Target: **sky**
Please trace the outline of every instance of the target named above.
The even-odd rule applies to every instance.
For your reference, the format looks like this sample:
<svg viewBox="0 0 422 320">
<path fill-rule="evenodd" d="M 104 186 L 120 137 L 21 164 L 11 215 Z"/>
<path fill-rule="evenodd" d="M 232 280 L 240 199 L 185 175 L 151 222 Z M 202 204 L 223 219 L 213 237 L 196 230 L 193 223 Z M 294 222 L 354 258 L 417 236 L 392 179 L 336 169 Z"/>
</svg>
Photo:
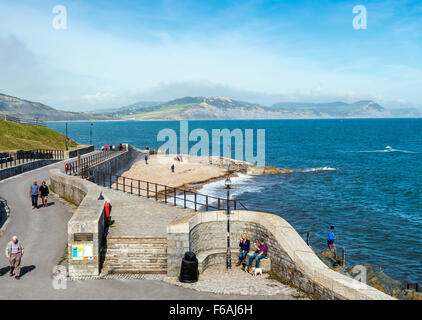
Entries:
<svg viewBox="0 0 422 320">
<path fill-rule="evenodd" d="M 409 107 L 422 108 L 422 1 L 391 0 L 375 1 L 253 1 L 157 0 L 145 1 L 123 0 L 119 1 L 79 0 L 0 0 L 0 93 L 40 102 L 63 110 L 82 111 L 118 107 L 141 101 L 165 101 L 186 96 L 227 96 L 234 99 L 270 105 L 280 101 L 304 101 L 311 102 L 373 100 L 388 108 Z M 353 8 L 359 5 L 366 9 L 366 28 L 357 29 L 353 21 L 362 16 L 362 9 L 354 13 Z M 52 10 L 59 5 L 66 9 L 65 25 L 62 11 Z"/>
</svg>

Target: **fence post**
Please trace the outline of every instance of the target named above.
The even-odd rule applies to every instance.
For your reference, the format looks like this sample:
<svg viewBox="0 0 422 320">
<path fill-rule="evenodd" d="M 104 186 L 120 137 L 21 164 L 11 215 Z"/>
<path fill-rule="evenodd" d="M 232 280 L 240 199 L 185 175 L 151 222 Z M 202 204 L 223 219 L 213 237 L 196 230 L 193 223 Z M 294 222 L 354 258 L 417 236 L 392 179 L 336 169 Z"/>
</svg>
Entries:
<svg viewBox="0 0 422 320">
<path fill-rule="evenodd" d="M 176 188 L 173 188 L 174 196 L 174 206 L 176 206 Z"/>
<path fill-rule="evenodd" d="M 344 268 L 346 264 L 345 261 L 346 261 L 345 258 L 345 248 L 342 248 L 342 263 Z"/>
<path fill-rule="evenodd" d="M 109 179 L 109 187 L 111 190 L 112 186 L 112 176 L 110 172 Z"/>
<path fill-rule="evenodd" d="M 147 198 L 149 198 L 149 183 L 148 181 L 146 187 L 147 185 Z"/>
<path fill-rule="evenodd" d="M 140 187 L 140 180 L 138 180 L 138 196 L 142 195 L 140 193 L 141 188 Z"/>
<path fill-rule="evenodd" d="M 123 177 L 123 192 L 125 192 L 125 177 Z"/>
<path fill-rule="evenodd" d="M 309 247 L 310 241 L 310 234 L 311 233 L 307 232 L 307 238 L 306 242 Z"/>
<path fill-rule="evenodd" d="M 197 210 L 197 195 L 195 191 L 194 196 L 195 209 L 195 213 Z"/>
<path fill-rule="evenodd" d="M 165 184 L 164 188 L 165 186 L 165 191 L 164 189 L 165 193 L 164 191 L 165 199 L 165 203 L 167 203 L 167 187 Z"/>
<path fill-rule="evenodd" d="M 182 190 L 184 191 L 184 208 L 186 208 L 186 190 Z"/>
<path fill-rule="evenodd" d="M 130 188 L 131 192 L 132 195 L 133 193 L 133 181 L 131 180 Z"/>
<path fill-rule="evenodd" d="M 155 184 L 155 200 L 158 201 L 158 191 L 157 184 Z"/>
<path fill-rule="evenodd" d="M 206 195 L 206 211 L 208 211 L 208 195 Z"/>
<path fill-rule="evenodd" d="M 218 198 L 218 205 L 217 206 L 219 211 L 220 209 L 220 198 Z"/>
</svg>

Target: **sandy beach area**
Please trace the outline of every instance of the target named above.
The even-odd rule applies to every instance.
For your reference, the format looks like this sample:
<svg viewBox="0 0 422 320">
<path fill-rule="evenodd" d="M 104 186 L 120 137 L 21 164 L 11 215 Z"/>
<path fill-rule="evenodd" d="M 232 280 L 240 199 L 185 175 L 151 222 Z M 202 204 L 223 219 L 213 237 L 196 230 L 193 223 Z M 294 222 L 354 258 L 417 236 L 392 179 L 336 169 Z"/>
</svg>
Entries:
<svg viewBox="0 0 422 320">
<path fill-rule="evenodd" d="M 156 184 L 165 185 L 174 188 L 178 188 L 182 187 L 189 188 L 190 185 L 201 184 L 220 178 L 227 177 L 227 170 L 216 166 L 190 161 L 186 157 L 181 161 L 175 160 L 176 155 L 149 155 L 148 164 L 143 160 L 137 161 L 126 171 L 121 174 L 121 177 L 130 178 L 136 180 L 147 181 Z M 125 178 L 125 186 L 130 185 L 130 180 Z M 146 189 L 146 183 L 141 183 L 141 188 Z M 162 186 L 158 186 L 158 191 L 161 191 L 165 188 Z M 150 191 L 155 190 L 155 186 L 150 185 Z M 137 182 L 134 181 L 133 187 L 138 188 Z M 147 190 L 141 190 L 141 194 L 145 195 Z M 119 184 L 123 183 L 123 178 L 119 178 Z M 171 169 L 173 163 L 175 167 L 173 173 Z"/>
</svg>

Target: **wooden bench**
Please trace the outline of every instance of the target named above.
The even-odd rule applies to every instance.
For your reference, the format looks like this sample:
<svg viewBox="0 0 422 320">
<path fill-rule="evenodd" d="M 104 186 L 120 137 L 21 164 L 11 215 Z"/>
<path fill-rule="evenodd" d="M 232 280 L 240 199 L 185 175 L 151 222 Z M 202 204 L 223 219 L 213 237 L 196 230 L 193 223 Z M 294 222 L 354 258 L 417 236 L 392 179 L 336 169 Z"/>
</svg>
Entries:
<svg viewBox="0 0 422 320">
<path fill-rule="evenodd" d="M 226 264 L 226 249 L 214 249 L 212 250 L 208 250 L 197 253 L 198 265 L 199 272 L 202 273 L 209 267 L 216 264 Z M 260 268 L 262 268 L 263 272 L 267 272 L 271 270 L 271 260 L 269 256 L 260 260 Z M 232 263 L 232 267 L 235 267 L 235 265 L 238 260 L 239 252 L 238 250 L 234 251 L 232 249 L 231 253 Z M 253 254 L 250 251 L 244 261 L 247 265 L 249 261 L 249 256 Z M 251 266 L 254 268 L 256 260 L 255 259 Z"/>
</svg>

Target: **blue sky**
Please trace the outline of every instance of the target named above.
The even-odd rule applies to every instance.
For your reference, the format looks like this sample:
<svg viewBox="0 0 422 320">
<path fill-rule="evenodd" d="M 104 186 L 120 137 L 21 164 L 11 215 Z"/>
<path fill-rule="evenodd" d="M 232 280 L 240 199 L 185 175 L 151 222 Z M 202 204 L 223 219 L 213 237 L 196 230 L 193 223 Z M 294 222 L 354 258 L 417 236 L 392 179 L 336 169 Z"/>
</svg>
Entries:
<svg viewBox="0 0 422 320">
<path fill-rule="evenodd" d="M 422 1 L 416 1 L 182 1 L 98 1 L 0 0 L 0 92 L 45 103 L 58 108 L 77 111 L 126 105 L 141 100 L 162 101 L 188 95 L 219 95 L 266 104 L 282 101 L 320 101 L 373 99 L 388 107 L 416 106 L 422 108 L 422 96 L 419 92 L 422 82 Z M 355 14 L 351 11 L 355 5 L 364 5 L 367 10 L 367 30 L 354 30 L 352 23 Z M 67 14 L 67 30 L 57 30 L 52 27 L 53 9 L 57 5 L 65 5 Z"/>
</svg>

